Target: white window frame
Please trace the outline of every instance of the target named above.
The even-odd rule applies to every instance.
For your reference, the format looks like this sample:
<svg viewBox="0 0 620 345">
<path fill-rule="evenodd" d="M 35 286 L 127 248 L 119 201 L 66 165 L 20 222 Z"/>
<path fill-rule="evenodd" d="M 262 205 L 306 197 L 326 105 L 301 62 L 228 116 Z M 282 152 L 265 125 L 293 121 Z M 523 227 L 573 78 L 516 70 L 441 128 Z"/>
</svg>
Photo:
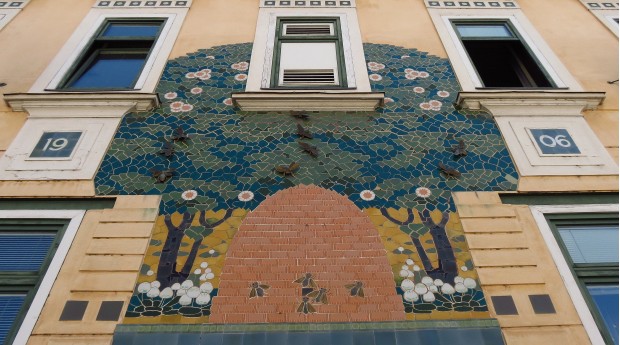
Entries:
<svg viewBox="0 0 620 345">
<path fill-rule="evenodd" d="M 115 9 L 100 9 L 96 8 L 91 10 L 56 57 L 52 61 L 28 92 L 35 93 L 50 91 L 68 91 L 66 90 L 58 90 L 66 75 L 71 72 L 83 51 L 87 49 L 92 37 L 96 34 L 103 24 L 108 20 L 134 18 L 138 19 L 145 18 L 162 19 L 166 21 L 155 43 L 135 85 L 132 91 L 153 92 L 177 37 L 188 8 L 169 8 L 163 9 L 157 8 L 149 9 L 143 8 L 129 9 L 125 8 Z"/>
<path fill-rule="evenodd" d="M 484 87 L 468 55 L 451 22 L 460 20 L 464 21 L 471 20 L 479 21 L 490 20 L 504 20 L 509 22 L 518 33 L 524 45 L 528 47 L 537 61 L 555 85 L 555 90 L 582 91 L 581 87 L 549 47 L 520 10 L 516 9 L 499 9 L 495 10 L 487 9 L 480 11 L 468 9 L 438 9 L 428 8 L 429 12 L 452 64 L 463 91 L 482 91 L 488 89 L 494 89 Z M 520 87 L 514 90 L 522 90 Z"/>
<path fill-rule="evenodd" d="M 556 265 L 567 290 L 589 338 L 593 345 L 605 345 L 605 341 L 585 300 L 562 251 L 554 236 L 547 220 L 545 214 L 589 213 L 616 213 L 620 210 L 618 205 L 598 204 L 590 204 L 588 205 L 558 205 L 530 206 L 530 209 L 547 246 Z"/>
<path fill-rule="evenodd" d="M 12 210 L 8 211 L 0 211 L 0 218 L 5 219 L 16 219 L 20 218 L 29 219 L 45 218 L 50 219 L 70 219 L 69 223 L 67 227 L 51 262 L 40 284 L 25 316 L 14 339 L 13 345 L 25 345 L 31 335 L 49 294 L 65 260 L 80 225 L 86 212 L 85 210 Z"/>
</svg>

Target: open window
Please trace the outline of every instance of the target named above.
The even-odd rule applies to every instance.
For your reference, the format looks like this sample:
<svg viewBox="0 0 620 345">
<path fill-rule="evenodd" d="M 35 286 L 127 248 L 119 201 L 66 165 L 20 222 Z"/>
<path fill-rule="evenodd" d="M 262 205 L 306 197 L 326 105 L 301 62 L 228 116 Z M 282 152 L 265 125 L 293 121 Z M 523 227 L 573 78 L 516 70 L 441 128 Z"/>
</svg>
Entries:
<svg viewBox="0 0 620 345">
<path fill-rule="evenodd" d="M 338 18 L 314 18 L 305 19 L 301 18 L 278 18 L 272 70 L 272 88 L 341 88 L 347 86 L 342 44 L 342 37 L 340 29 L 340 22 Z"/>
<path fill-rule="evenodd" d="M 108 19 L 103 24 L 61 83 L 59 89 L 76 90 L 116 90 L 133 89 L 158 38 L 165 23 L 165 19 Z"/>
<path fill-rule="evenodd" d="M 486 20 L 482 21 L 460 20 L 452 20 L 452 25 L 482 83 L 484 88 L 551 88 L 556 87 L 551 79 L 514 27 L 506 20 Z"/>
</svg>

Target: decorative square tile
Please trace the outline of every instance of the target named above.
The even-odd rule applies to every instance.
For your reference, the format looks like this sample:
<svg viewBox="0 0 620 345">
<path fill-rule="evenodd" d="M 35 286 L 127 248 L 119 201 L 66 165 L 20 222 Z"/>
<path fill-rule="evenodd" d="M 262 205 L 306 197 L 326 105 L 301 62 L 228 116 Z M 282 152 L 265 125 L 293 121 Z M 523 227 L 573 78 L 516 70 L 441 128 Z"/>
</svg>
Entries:
<svg viewBox="0 0 620 345">
<path fill-rule="evenodd" d="M 512 296 L 490 296 L 493 303 L 495 311 L 497 315 L 518 315 L 518 312 Z"/>
<path fill-rule="evenodd" d="M 532 305 L 533 309 L 536 314 L 555 314 L 556 312 L 552 301 L 549 295 L 545 294 L 539 295 L 529 295 L 529 298 Z"/>
<path fill-rule="evenodd" d="M 66 303 L 59 319 L 61 321 L 81 321 L 83 317 L 89 302 L 87 301 L 82 301 L 70 300 L 66 302 Z"/>
</svg>

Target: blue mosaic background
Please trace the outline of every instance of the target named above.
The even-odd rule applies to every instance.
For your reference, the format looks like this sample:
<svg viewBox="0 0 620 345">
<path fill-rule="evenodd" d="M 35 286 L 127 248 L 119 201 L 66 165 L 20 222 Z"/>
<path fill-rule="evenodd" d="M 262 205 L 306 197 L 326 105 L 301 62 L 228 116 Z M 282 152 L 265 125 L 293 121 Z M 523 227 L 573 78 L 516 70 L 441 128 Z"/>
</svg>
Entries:
<svg viewBox="0 0 620 345">
<path fill-rule="evenodd" d="M 244 91 L 252 43 L 220 46 L 186 55 L 168 62 L 157 90 L 164 102 L 160 108 L 147 112 L 131 113 L 125 116 L 95 179 L 98 195 L 139 194 L 163 195 L 160 213 L 165 214 L 236 208 L 253 209 L 269 195 L 298 184 L 313 184 L 345 194 L 360 208 L 410 208 L 447 211 L 456 211 L 450 196 L 451 191 L 515 190 L 518 176 L 498 129 L 489 114 L 482 112 L 458 111 L 452 105 L 460 88 L 448 60 L 415 50 L 388 45 L 364 44 L 372 90 L 386 92 L 386 106 L 375 112 L 311 112 L 309 120 L 296 119 L 287 113 L 261 112 L 240 112 L 230 104 L 230 93 Z M 305 141 L 319 148 L 319 157 L 314 159 L 300 149 L 296 129 L 298 122 L 314 134 L 314 139 Z M 175 143 L 176 153 L 169 159 L 158 153 L 178 126 L 191 135 L 188 141 Z M 274 173 L 274 166 L 294 162 L 300 163 L 300 169 L 290 178 Z M 176 169 L 171 179 L 158 184 L 149 169 L 165 170 L 171 168 Z M 437 169 L 439 162 L 455 168 L 462 174 L 459 178 L 448 178 Z M 450 149 L 461 139 L 467 143 L 468 156 L 456 158 Z M 193 201 L 182 198 L 182 192 L 195 189 L 197 196 Z M 255 196 L 247 202 L 237 198 L 242 191 L 251 191 Z M 374 200 L 363 200 L 359 193 L 365 190 L 374 191 Z M 428 188 L 430 195 L 415 194 L 420 187 Z"/>
</svg>

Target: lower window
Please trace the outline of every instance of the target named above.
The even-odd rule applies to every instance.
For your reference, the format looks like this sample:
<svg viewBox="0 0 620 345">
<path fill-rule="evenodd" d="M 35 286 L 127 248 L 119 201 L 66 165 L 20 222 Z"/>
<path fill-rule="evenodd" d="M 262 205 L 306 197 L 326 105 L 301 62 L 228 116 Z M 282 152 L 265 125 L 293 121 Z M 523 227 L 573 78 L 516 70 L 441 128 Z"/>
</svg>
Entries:
<svg viewBox="0 0 620 345">
<path fill-rule="evenodd" d="M 53 257 L 65 231 L 69 223 L 67 219 L 0 219 L 0 344 L 10 344 L 15 336 L 18 329 L 27 311 L 41 281 Z"/>
<path fill-rule="evenodd" d="M 619 231 L 617 214 L 554 214 L 546 216 L 556 239 L 572 271 L 574 276 L 606 343 L 618 345 L 619 303 L 618 266 L 619 258 Z"/>
</svg>

